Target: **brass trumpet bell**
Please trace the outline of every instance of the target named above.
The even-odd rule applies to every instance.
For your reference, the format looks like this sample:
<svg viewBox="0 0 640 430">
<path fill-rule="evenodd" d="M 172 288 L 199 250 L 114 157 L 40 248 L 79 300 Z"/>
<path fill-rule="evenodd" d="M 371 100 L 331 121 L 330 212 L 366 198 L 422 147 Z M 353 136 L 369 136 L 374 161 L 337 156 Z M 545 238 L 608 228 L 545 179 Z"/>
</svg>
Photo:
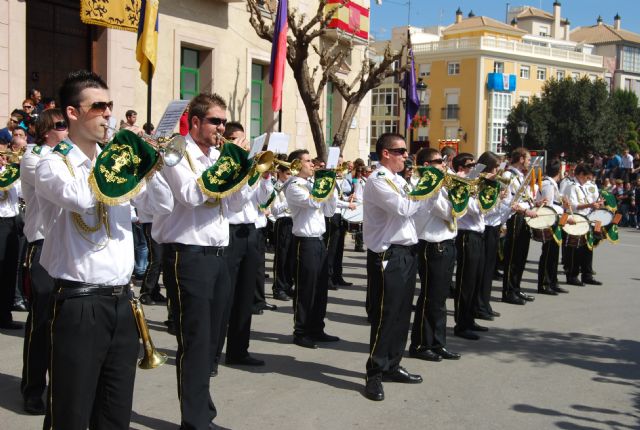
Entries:
<svg viewBox="0 0 640 430">
<path fill-rule="evenodd" d="M 11 163 L 20 163 L 21 159 L 24 154 L 25 150 L 16 151 L 4 150 L 0 150 L 0 156 L 4 156 L 6 157 L 8 162 Z"/>
<path fill-rule="evenodd" d="M 150 336 L 149 330 L 144 313 L 142 305 L 137 298 L 132 298 L 131 304 L 136 322 L 143 345 L 144 351 L 144 356 L 138 363 L 138 367 L 142 369 L 151 369 L 156 368 L 164 364 L 167 360 L 167 355 L 159 351 L 155 348 Z"/>
<path fill-rule="evenodd" d="M 161 155 L 163 158 L 165 166 L 173 167 L 180 163 L 186 150 L 186 140 L 183 135 L 177 134 L 169 139 L 166 143 L 162 142 L 152 143 L 148 141 Z"/>
<path fill-rule="evenodd" d="M 266 172 L 271 170 L 273 163 L 274 165 L 275 156 L 272 151 L 263 151 L 256 154 L 254 158 L 254 163 L 255 169 L 258 173 L 262 174 Z"/>
<path fill-rule="evenodd" d="M 283 166 L 291 171 L 292 175 L 296 176 L 299 172 L 301 167 L 301 161 L 298 159 L 294 159 L 292 162 L 288 162 L 280 160 L 276 158 L 274 158 L 273 163 L 275 165 Z"/>
</svg>

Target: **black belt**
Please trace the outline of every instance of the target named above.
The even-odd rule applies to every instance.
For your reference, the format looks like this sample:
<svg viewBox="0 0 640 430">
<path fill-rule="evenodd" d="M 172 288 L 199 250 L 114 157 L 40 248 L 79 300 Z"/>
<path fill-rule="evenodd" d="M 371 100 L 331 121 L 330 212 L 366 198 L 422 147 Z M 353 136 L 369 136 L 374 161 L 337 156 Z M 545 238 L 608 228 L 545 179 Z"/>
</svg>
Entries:
<svg viewBox="0 0 640 430">
<path fill-rule="evenodd" d="M 464 230 L 458 230 L 458 234 L 471 234 L 479 236 L 483 236 L 483 233 L 481 233 L 476 231 L 470 230 L 466 230 L 466 229 Z"/>
<path fill-rule="evenodd" d="M 41 240 L 32 241 L 34 242 L 29 242 L 28 245 L 33 246 L 42 246 L 44 241 L 44 239 L 39 239 Z"/>
<path fill-rule="evenodd" d="M 424 242 L 428 245 L 443 245 L 450 244 L 455 245 L 455 240 L 453 239 L 449 239 L 438 242 L 432 242 L 420 239 L 422 240 L 419 241 Z"/>
<path fill-rule="evenodd" d="M 88 296 L 114 296 L 119 297 L 128 295 L 130 290 L 128 285 L 121 285 L 115 286 L 99 284 L 86 283 L 62 279 L 55 279 L 55 283 L 57 290 L 57 299 L 65 299 L 73 297 Z"/>
<path fill-rule="evenodd" d="M 212 254 L 218 256 L 224 256 L 225 247 L 211 246 L 188 245 L 184 244 L 176 243 L 167 244 L 167 245 L 171 251 L 176 252 L 201 253 L 207 255 Z"/>
<path fill-rule="evenodd" d="M 303 237 L 294 235 L 294 239 L 295 239 L 302 242 L 311 241 L 320 241 L 323 239 L 320 237 Z"/>
</svg>

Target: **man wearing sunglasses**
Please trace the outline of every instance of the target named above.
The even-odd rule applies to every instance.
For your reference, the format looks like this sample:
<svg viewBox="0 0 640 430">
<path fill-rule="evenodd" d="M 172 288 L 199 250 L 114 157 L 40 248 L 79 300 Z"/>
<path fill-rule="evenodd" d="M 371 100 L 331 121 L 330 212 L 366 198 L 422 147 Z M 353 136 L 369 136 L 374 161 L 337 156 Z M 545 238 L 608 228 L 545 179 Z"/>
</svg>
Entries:
<svg viewBox="0 0 640 430">
<path fill-rule="evenodd" d="M 416 279 L 417 261 L 414 247 L 418 241 L 413 216 L 420 210 L 424 210 L 427 200 L 415 201 L 408 199 L 408 183 L 398 174 L 403 171 L 408 154 L 404 138 L 398 134 L 386 133 L 379 137 L 376 143 L 376 150 L 380 165 L 369 178 L 363 194 L 364 210 L 363 236 L 367 251 L 368 300 L 368 313 L 371 324 L 369 357 L 366 364 L 366 377 L 365 396 L 371 400 L 379 401 L 384 399 L 383 381 L 406 383 L 422 383 L 422 378 L 418 375 L 411 374 L 401 367 L 400 363 L 406 344 L 410 322 L 412 301 Z"/>
<path fill-rule="evenodd" d="M 68 137 L 36 164 L 35 187 L 42 218 L 46 223 L 40 263 L 54 280 L 55 289 L 50 326 L 50 344 L 49 387 L 44 428 L 69 429 L 129 429 L 136 365 L 139 347 L 138 332 L 130 301 L 129 280 L 133 270 L 133 239 L 131 227 L 131 205 L 127 202 L 119 205 L 107 206 L 97 202 L 88 180 L 95 161 L 101 151 L 98 143 L 104 141 L 112 106 L 107 85 L 98 75 L 87 71 L 79 71 L 70 73 L 61 86 L 59 98 L 64 118 L 69 126 Z M 174 208 L 169 186 L 157 173 L 147 181 L 132 203 L 154 213 L 167 213 Z"/>
<path fill-rule="evenodd" d="M 0 141 L 4 141 L 6 145 L 11 142 L 12 137 L 12 131 L 17 128 L 24 117 L 23 112 L 19 110 L 15 109 L 11 113 L 9 120 L 7 122 L 7 127 L 0 129 Z"/>
<path fill-rule="evenodd" d="M 460 354 L 446 350 L 446 327 L 447 313 L 446 304 L 452 277 L 456 254 L 455 239 L 458 232 L 452 216 L 452 207 L 445 189 L 441 188 L 437 194 L 427 199 L 427 207 L 414 215 L 419 242 L 418 249 L 418 268 L 421 284 L 421 290 L 417 302 L 411 337 L 410 356 L 422 360 L 438 362 L 444 359 L 460 359 Z M 432 148 L 423 148 L 416 155 L 416 165 L 434 168 L 446 173 L 446 168 L 443 158 L 437 150 Z"/>
</svg>

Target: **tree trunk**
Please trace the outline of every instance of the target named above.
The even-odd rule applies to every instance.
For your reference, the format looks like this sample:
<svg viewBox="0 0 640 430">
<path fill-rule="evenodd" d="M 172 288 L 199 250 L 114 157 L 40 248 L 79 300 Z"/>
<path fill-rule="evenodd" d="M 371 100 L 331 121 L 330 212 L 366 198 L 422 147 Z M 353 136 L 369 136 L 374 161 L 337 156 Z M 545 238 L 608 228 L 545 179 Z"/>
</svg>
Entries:
<svg viewBox="0 0 640 430">
<path fill-rule="evenodd" d="M 333 145 L 339 146 L 341 151 L 342 152 L 346 143 L 351 124 L 354 117 L 357 112 L 359 106 L 360 100 L 352 101 L 348 103 L 340 123 L 337 131 L 334 136 Z"/>
</svg>

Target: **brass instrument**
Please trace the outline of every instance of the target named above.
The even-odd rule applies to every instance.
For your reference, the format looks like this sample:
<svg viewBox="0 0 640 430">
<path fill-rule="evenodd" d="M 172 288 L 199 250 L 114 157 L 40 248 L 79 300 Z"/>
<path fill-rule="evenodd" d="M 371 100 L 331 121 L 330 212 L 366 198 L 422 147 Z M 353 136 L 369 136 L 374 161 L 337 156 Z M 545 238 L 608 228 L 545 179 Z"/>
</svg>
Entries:
<svg viewBox="0 0 640 430">
<path fill-rule="evenodd" d="M 154 148 L 162 157 L 165 165 L 169 167 L 173 167 L 180 163 L 186 150 L 186 142 L 185 137 L 179 134 L 175 134 L 168 138 L 162 137 L 158 139 L 154 139 L 151 135 L 145 134 L 139 135 L 139 137 Z M 119 130 L 106 124 L 102 125 L 107 129 L 118 133 Z"/>
<path fill-rule="evenodd" d="M 20 163 L 21 159 L 25 152 L 25 151 L 26 150 L 22 149 L 20 151 L 2 150 L 0 150 L 0 156 L 4 156 L 6 157 L 8 162 L 11 163 Z"/>
<path fill-rule="evenodd" d="M 506 186 L 507 186 L 511 185 L 512 177 L 506 177 L 502 176 L 502 171 L 499 171 L 495 176 L 490 178 L 488 177 L 489 175 L 485 173 L 480 173 L 480 177 L 486 180 L 492 181 L 496 181 Z"/>
<path fill-rule="evenodd" d="M 276 158 L 274 152 L 266 150 L 268 151 L 261 151 L 256 154 L 253 159 L 254 161 L 254 168 L 256 172 L 262 174 L 271 170 L 272 166 L 275 162 Z M 221 142 L 220 149 L 225 144 L 235 144 L 234 141 L 225 138 L 218 132 L 216 135 Z"/>
<path fill-rule="evenodd" d="M 280 160 L 276 158 L 273 159 L 273 164 L 274 166 L 279 165 L 277 166 L 282 166 L 290 170 L 292 175 L 296 176 L 299 172 L 301 167 L 301 162 L 299 159 L 295 159 L 291 162 L 288 162 Z"/>
<path fill-rule="evenodd" d="M 140 299 L 134 297 L 130 302 L 144 349 L 144 356 L 138 363 L 138 367 L 142 369 L 151 369 L 156 368 L 164 364 L 167 360 L 167 355 L 164 353 L 159 351 L 155 348 L 150 336 L 149 330 L 144 313 L 142 305 L 139 300 Z"/>
<path fill-rule="evenodd" d="M 336 176 L 341 178 L 349 169 L 349 163 L 345 161 L 345 162 L 342 163 L 336 166 L 333 170 L 337 171 L 336 172 Z"/>
<path fill-rule="evenodd" d="M 476 195 L 478 191 L 479 177 L 474 179 L 470 179 L 446 172 L 445 173 L 444 181 L 443 183 L 444 187 L 448 189 L 452 188 L 456 181 L 463 183 L 469 187 L 469 191 L 471 195 Z"/>
<path fill-rule="evenodd" d="M 525 194 L 526 188 L 530 186 L 529 182 L 532 174 L 539 163 L 540 159 L 538 157 L 535 161 L 525 176 L 520 186 L 516 192 L 515 192 L 512 204 L 518 204 L 522 198 Z"/>
</svg>

